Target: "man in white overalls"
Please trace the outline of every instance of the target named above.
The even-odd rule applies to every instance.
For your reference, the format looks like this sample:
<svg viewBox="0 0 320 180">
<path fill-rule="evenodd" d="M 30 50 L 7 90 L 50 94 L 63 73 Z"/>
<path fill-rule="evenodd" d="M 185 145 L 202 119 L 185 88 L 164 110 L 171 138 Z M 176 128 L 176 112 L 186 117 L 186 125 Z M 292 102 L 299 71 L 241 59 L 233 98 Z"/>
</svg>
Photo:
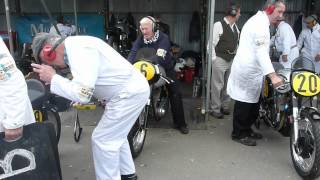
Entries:
<svg viewBox="0 0 320 180">
<path fill-rule="evenodd" d="M 148 83 L 144 76 L 137 70 L 125 59 L 110 46 L 100 39 L 89 36 L 70 36 L 65 39 L 53 34 L 46 33 L 36 34 L 32 44 L 34 57 L 41 60 L 43 64 L 32 64 L 34 71 L 38 73 L 41 80 L 51 84 L 50 91 L 53 93 L 79 103 L 88 103 L 92 96 L 106 101 L 105 111 L 99 123 L 92 133 L 92 147 L 96 176 L 96 180 L 136 180 L 135 169 L 134 163 L 131 154 L 127 136 L 131 128 L 137 119 L 140 113 L 147 102 L 150 92 Z M 49 64 L 58 68 L 64 68 L 69 67 L 73 77 L 72 81 L 57 74 Z"/>
<path fill-rule="evenodd" d="M 23 125 L 34 123 L 35 119 L 33 113 L 31 104 L 28 95 L 27 86 L 23 75 L 19 69 L 17 69 L 16 65 L 14 60 L 0 36 L 0 132 L 5 132 L 5 139 L 9 141 L 14 140 L 18 138 L 22 135 L 23 129 Z"/>
</svg>

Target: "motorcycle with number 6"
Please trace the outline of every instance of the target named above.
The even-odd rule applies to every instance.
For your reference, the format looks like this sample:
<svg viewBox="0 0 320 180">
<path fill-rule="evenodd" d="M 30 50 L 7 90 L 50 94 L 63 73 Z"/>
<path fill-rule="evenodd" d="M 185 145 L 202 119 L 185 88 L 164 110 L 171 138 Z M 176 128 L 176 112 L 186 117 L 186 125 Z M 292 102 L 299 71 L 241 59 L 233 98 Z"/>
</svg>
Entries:
<svg viewBox="0 0 320 180">
<path fill-rule="evenodd" d="M 166 85 L 172 83 L 172 80 L 166 76 L 165 71 L 161 66 L 153 63 L 150 59 L 150 57 L 156 54 L 155 50 L 151 48 L 143 48 L 138 51 L 136 61 L 133 66 L 143 74 L 148 81 L 150 88 L 150 96 L 148 101 L 146 105 L 140 114 L 137 120 L 130 131 L 128 137 L 130 147 L 133 158 L 136 158 L 141 152 L 143 148 L 146 136 L 147 130 L 147 125 L 149 120 L 153 119 L 156 121 L 160 121 L 164 116 L 168 110 L 169 106 L 169 99 L 167 90 Z"/>
<path fill-rule="evenodd" d="M 282 77 L 284 81 L 283 85 L 273 89 L 270 79 L 265 77 L 260 102 L 260 110 L 257 126 L 261 120 L 263 121 L 269 126 L 275 130 L 279 131 L 283 136 L 290 136 L 290 149 L 292 160 L 296 171 L 303 179 L 313 179 L 319 177 L 320 173 L 320 116 L 318 96 L 320 92 L 320 77 L 315 71 L 315 67 L 313 61 L 303 57 L 299 57 L 292 62 L 291 69 L 285 69 L 278 64 L 273 64 L 278 75 Z"/>
</svg>

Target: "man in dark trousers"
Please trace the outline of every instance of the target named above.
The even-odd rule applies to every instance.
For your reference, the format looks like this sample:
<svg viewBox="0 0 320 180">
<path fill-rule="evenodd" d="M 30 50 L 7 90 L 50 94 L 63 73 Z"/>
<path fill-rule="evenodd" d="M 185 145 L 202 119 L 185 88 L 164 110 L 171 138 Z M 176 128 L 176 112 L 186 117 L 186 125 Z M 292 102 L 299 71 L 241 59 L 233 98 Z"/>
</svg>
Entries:
<svg viewBox="0 0 320 180">
<path fill-rule="evenodd" d="M 169 95 L 174 124 L 175 128 L 177 128 L 180 132 L 184 134 L 188 134 L 189 130 L 185 121 L 182 99 L 178 83 L 175 75 L 174 68 L 174 63 L 171 55 L 169 51 L 171 46 L 170 41 L 167 35 L 159 30 L 157 26 L 156 20 L 151 16 L 147 16 L 142 18 L 140 22 L 140 29 L 142 33 L 142 36 L 138 37 L 134 43 L 128 58 L 128 61 L 132 63 L 136 60 L 137 51 L 141 48 L 152 48 L 156 50 L 156 54 L 154 62 L 161 65 L 166 71 L 166 75 L 175 82 L 168 84 Z"/>
<path fill-rule="evenodd" d="M 271 62 L 269 55 L 270 39 L 270 32 L 269 28 L 270 24 L 276 24 L 282 17 L 285 10 L 285 5 L 283 0 L 268 0 L 265 4 L 263 11 L 259 11 L 246 22 L 242 29 L 238 49 L 233 61 L 230 74 L 227 85 L 227 92 L 230 97 L 235 100 L 234 106 L 232 140 L 248 146 L 256 146 L 256 139 L 262 139 L 262 134 L 255 132 L 251 129 L 252 124 L 256 121 L 259 113 L 259 99 L 261 92 L 263 79 L 264 75 L 269 77 L 274 87 L 276 87 L 283 84 L 282 79 L 276 74 Z"/>
</svg>

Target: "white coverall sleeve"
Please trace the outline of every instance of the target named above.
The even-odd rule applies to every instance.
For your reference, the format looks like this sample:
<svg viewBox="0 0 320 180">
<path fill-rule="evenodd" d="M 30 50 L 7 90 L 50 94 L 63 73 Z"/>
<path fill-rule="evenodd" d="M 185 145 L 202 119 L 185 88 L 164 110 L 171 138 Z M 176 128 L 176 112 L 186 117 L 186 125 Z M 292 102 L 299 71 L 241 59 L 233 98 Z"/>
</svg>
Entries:
<svg viewBox="0 0 320 180">
<path fill-rule="evenodd" d="M 281 30 L 280 33 L 281 40 L 283 41 L 283 50 L 282 55 L 289 55 L 291 50 L 291 38 L 289 32 L 288 34 L 289 30 L 288 28 L 290 27 L 285 26 L 284 29 Z"/>
<path fill-rule="evenodd" d="M 215 23 L 213 27 L 213 36 L 212 51 L 212 58 L 213 60 L 216 59 L 216 55 L 215 48 L 218 43 L 220 39 L 221 34 L 222 36 L 223 30 L 222 25 L 220 21 L 219 21 Z"/>
<path fill-rule="evenodd" d="M 1 92 L 2 93 L 1 98 L 2 98 L 1 103 L 3 103 L 1 106 L 2 109 L 0 111 L 2 111 L 4 115 L 4 119 L 2 120 L 1 120 L 4 128 L 9 129 L 15 129 L 21 127 L 25 124 L 25 119 L 28 117 L 25 117 L 27 108 L 25 107 L 31 102 L 29 102 L 26 84 L 24 80 L 24 78 L 18 69 L 13 76 L 5 81 L 6 82 L 0 82 L 0 86 Z M 33 113 L 32 115 L 29 116 L 33 116 Z"/>
<path fill-rule="evenodd" d="M 95 84 L 97 80 L 98 76 L 100 60 L 99 53 L 96 49 L 90 48 L 72 49 L 72 54 L 68 55 L 69 60 L 70 58 L 70 66 L 73 77 L 73 79 L 71 80 L 64 78 L 59 75 L 54 75 L 51 81 L 51 92 L 71 100 L 75 102 L 84 103 L 88 103 L 93 95 Z"/>
<path fill-rule="evenodd" d="M 304 42 L 305 36 L 304 29 L 300 34 L 297 41 L 297 45 L 299 50 L 301 50 L 302 47 Z"/>
<path fill-rule="evenodd" d="M 271 73 L 274 72 L 274 69 L 271 62 L 269 55 L 269 47 L 270 42 L 269 37 L 264 34 L 255 34 L 254 37 L 255 48 L 256 54 L 256 58 L 261 68 L 263 75 L 266 75 Z"/>
<path fill-rule="evenodd" d="M 24 78 L 20 70 L 16 68 L 15 62 L 7 48 L 0 37 L 0 122 L 2 122 L 3 127 L 7 129 L 15 129 L 21 127 L 25 124 L 25 120 L 33 116 L 32 111 L 30 109 L 26 108 L 30 106 L 30 101 L 28 95 L 26 83 Z"/>
</svg>

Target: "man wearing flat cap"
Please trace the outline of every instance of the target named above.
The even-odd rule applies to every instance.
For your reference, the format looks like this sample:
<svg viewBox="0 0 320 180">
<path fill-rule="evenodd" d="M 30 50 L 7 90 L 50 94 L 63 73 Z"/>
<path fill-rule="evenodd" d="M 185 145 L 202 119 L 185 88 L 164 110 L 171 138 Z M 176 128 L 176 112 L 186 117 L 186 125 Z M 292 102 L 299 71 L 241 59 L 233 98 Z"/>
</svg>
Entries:
<svg viewBox="0 0 320 180">
<path fill-rule="evenodd" d="M 70 36 L 64 39 L 57 35 L 46 33 L 40 33 L 35 36 L 32 46 L 35 59 L 40 61 L 45 64 L 32 64 L 34 71 L 39 74 L 41 80 L 51 84 L 50 89 L 51 92 L 76 102 L 83 103 L 88 103 L 93 96 L 106 102 L 104 114 L 92 134 L 92 145 L 93 157 L 96 175 L 96 180 L 136 180 L 135 168 L 127 138 L 129 132 L 148 100 L 150 92 L 148 83 L 144 76 L 116 51 L 102 40 L 91 36 Z M 57 74 L 51 66 L 58 68 L 62 68 L 69 67 L 73 77 L 72 81 Z"/>
<path fill-rule="evenodd" d="M 303 30 L 302 31 L 299 36 L 297 43 L 298 48 L 301 50 L 301 55 L 315 62 L 315 68 L 316 72 L 320 73 L 320 26 L 318 23 L 318 16 L 313 14 L 304 19 L 305 24 L 306 22 L 307 28 Z"/>
</svg>

